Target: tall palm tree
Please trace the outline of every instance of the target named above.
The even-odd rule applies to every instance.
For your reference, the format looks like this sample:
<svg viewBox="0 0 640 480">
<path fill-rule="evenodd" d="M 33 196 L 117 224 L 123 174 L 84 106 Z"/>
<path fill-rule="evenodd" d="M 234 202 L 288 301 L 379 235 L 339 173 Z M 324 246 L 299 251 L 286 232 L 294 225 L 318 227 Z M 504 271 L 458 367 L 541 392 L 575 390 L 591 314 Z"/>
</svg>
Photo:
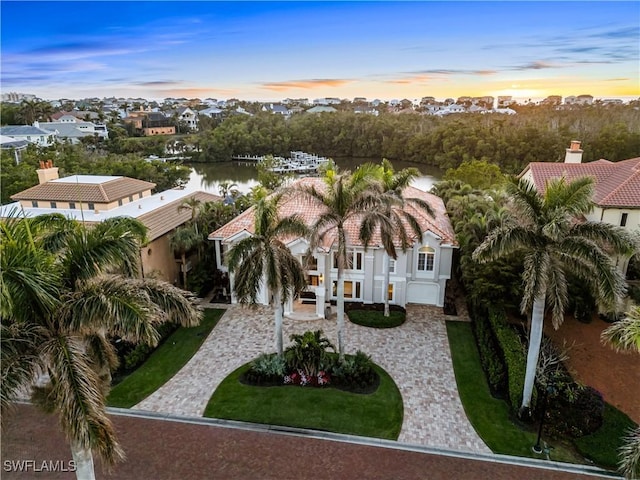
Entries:
<svg viewBox="0 0 640 480">
<path fill-rule="evenodd" d="M 302 266 L 286 245 L 283 240 L 291 236 L 304 236 L 309 232 L 303 221 L 296 215 L 283 218 L 278 217 L 278 206 L 283 198 L 282 194 L 276 194 L 256 202 L 254 214 L 254 234 L 236 243 L 229 251 L 227 256 L 229 269 L 234 275 L 234 292 L 241 303 L 256 303 L 258 293 L 264 283 L 268 289 L 270 301 L 275 307 L 275 342 L 278 355 L 282 355 L 283 349 L 282 323 L 283 319 L 283 304 L 300 293 L 306 286 L 305 274 Z"/>
<path fill-rule="evenodd" d="M 533 390 L 542 336 L 545 311 L 549 307 L 554 328 L 560 327 L 568 300 L 567 285 L 567 275 L 572 274 L 582 280 L 601 306 L 612 310 L 625 291 L 625 281 L 611 259 L 613 255 L 631 255 L 634 248 L 633 240 L 623 229 L 604 223 L 581 220 L 593 207 L 594 180 L 588 176 L 569 182 L 562 178 L 549 181 L 543 194 L 539 194 L 531 183 L 524 179 L 512 179 L 507 185 L 507 191 L 511 198 L 509 208 L 512 217 L 502 225 L 494 229 L 473 253 L 473 259 L 480 262 L 486 262 L 517 253 L 522 255 L 524 268 L 523 275 L 523 296 L 520 307 L 523 314 L 531 312 L 531 322 L 521 414 L 529 409 Z"/>
<path fill-rule="evenodd" d="M 640 306 L 634 306 L 629 310 L 624 318 L 614 323 L 602 332 L 602 340 L 608 343 L 614 348 L 619 351 L 637 352 L 640 353 Z M 622 447 L 620 453 L 620 470 L 627 479 L 640 478 L 640 427 L 637 427 L 626 436 L 625 443 Z"/>
<path fill-rule="evenodd" d="M 188 275 L 186 266 L 187 266 L 186 256 L 188 252 L 195 248 L 199 248 L 203 240 L 201 235 L 197 232 L 197 225 L 195 224 L 189 224 L 178 227 L 170 236 L 170 245 L 172 250 L 180 255 L 181 260 L 182 280 L 182 284 L 183 288 L 187 289 L 187 281 Z"/>
<path fill-rule="evenodd" d="M 388 288 L 390 283 L 390 259 L 397 260 L 397 250 L 394 242 L 399 241 L 399 246 L 403 253 L 417 241 L 422 241 L 422 229 L 416 216 L 404 207 L 411 204 L 416 209 L 418 214 L 423 213 L 428 216 L 434 217 L 434 211 L 429 203 L 417 197 L 405 197 L 404 192 L 410 185 L 412 181 L 420 176 L 419 170 L 415 168 L 407 168 L 396 172 L 391 163 L 385 158 L 377 170 L 377 174 L 382 186 L 383 194 L 381 205 L 385 208 L 369 210 L 365 212 L 360 231 L 360 237 L 364 244 L 366 250 L 375 232 L 379 232 L 384 249 L 386 262 L 384 274 L 384 317 L 390 316 Z"/>
<path fill-rule="evenodd" d="M 382 188 L 375 175 L 374 166 L 364 165 L 352 173 L 348 171 L 340 173 L 335 169 L 328 169 L 323 176 L 325 189 L 316 189 L 314 185 L 303 185 L 300 189 L 301 194 L 313 203 L 322 207 L 323 211 L 311 227 L 311 239 L 310 244 L 311 250 L 315 250 L 324 240 L 329 235 L 335 235 L 336 239 L 334 245 L 337 249 L 335 253 L 337 262 L 337 327 L 339 355 L 341 362 L 344 358 L 344 270 L 348 266 L 346 225 L 350 220 L 359 221 L 365 212 L 372 211 L 381 204 Z"/>
<path fill-rule="evenodd" d="M 2 344 L 1 386 L 3 411 L 23 387 L 32 386 L 32 401 L 46 411 L 58 413 L 62 429 L 69 440 L 79 479 L 94 479 L 93 454 L 98 454 L 106 465 L 111 464 L 124 457 L 105 409 L 105 401 L 111 378 L 110 372 L 117 365 L 117 356 L 108 336 L 115 335 L 130 341 L 158 344 L 156 325 L 167 320 L 189 326 L 199 323 L 202 314 L 193 297 L 167 283 L 137 278 L 140 244 L 145 226 L 132 219 L 110 219 L 88 229 L 57 215 L 35 218 L 1 220 L 0 273 Z M 31 386 L 37 375 L 37 385 Z"/>
</svg>

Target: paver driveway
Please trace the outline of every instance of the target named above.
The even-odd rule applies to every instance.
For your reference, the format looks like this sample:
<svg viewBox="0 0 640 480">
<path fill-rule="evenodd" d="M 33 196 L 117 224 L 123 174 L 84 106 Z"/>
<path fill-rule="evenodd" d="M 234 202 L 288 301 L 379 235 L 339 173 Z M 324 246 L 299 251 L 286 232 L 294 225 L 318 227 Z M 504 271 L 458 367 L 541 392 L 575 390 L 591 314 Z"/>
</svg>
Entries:
<svg viewBox="0 0 640 480">
<path fill-rule="evenodd" d="M 372 329 L 345 322 L 345 342 L 347 353 L 354 353 L 359 349 L 367 353 L 392 376 L 402 394 L 404 406 L 404 419 L 398 442 L 470 452 L 491 453 L 468 422 L 459 398 L 452 366 L 444 319 L 440 309 L 431 307 L 409 307 L 407 320 L 402 326 L 392 329 Z M 133 408 L 184 416 L 202 416 L 209 398 L 223 379 L 234 370 L 262 353 L 274 351 L 273 312 L 265 307 L 243 307 L 235 305 L 229 308 L 197 353 L 169 382 Z M 333 343 L 337 343 L 335 315 L 333 319 L 305 320 L 284 319 L 285 340 L 292 333 L 321 329 Z"/>
</svg>

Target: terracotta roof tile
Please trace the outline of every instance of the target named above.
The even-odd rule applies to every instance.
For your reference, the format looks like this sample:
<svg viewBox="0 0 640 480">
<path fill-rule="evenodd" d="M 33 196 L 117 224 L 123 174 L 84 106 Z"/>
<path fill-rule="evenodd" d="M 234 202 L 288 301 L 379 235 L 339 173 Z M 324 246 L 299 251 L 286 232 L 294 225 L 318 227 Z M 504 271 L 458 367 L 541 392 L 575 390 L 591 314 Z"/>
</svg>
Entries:
<svg viewBox="0 0 640 480">
<path fill-rule="evenodd" d="M 435 219 L 428 216 L 409 205 L 405 208 L 417 218 L 424 232 L 429 231 L 441 239 L 442 243 L 457 246 L 457 241 L 442 200 L 436 196 L 413 187 L 409 187 L 404 191 L 405 198 L 418 198 L 428 202 L 435 211 Z M 281 218 L 296 214 L 302 217 L 303 221 L 310 226 L 317 220 L 323 211 L 323 207 L 316 204 L 298 194 L 294 193 L 281 201 L 279 212 Z M 226 240 L 242 231 L 254 233 L 254 208 L 252 207 L 209 235 L 209 239 L 221 239 Z M 359 217 L 353 217 L 345 223 L 345 229 L 349 245 L 361 247 L 362 243 L 359 239 Z M 323 179 L 315 177 L 306 177 L 295 182 L 294 186 L 314 186 L 319 190 L 325 188 Z M 335 227 L 326 232 L 322 246 L 328 250 L 336 240 Z M 372 245 L 381 245 L 379 232 L 374 235 Z"/>
<path fill-rule="evenodd" d="M 143 215 L 137 218 L 148 227 L 147 235 L 150 242 L 190 220 L 192 212 L 188 209 L 179 209 L 180 205 L 190 198 L 194 198 L 202 202 L 221 201 L 221 197 L 206 192 L 198 191 L 190 195 L 174 201 Z"/>
<path fill-rule="evenodd" d="M 35 186 L 11 196 L 12 200 L 30 200 L 59 201 L 63 202 L 76 201 L 102 203 L 108 203 L 155 188 L 154 183 L 144 181 L 126 177 L 114 177 L 102 183 L 91 183 L 51 181 Z"/>
<path fill-rule="evenodd" d="M 584 176 L 592 176 L 595 180 L 595 187 L 594 202 L 601 207 L 621 207 L 640 208 L 640 157 L 617 162 L 611 162 L 603 159 L 588 163 L 556 163 L 536 162 L 530 163 L 523 173 L 530 169 L 536 188 L 543 194 L 547 183 L 550 179 L 564 176 L 568 181 Z"/>
</svg>

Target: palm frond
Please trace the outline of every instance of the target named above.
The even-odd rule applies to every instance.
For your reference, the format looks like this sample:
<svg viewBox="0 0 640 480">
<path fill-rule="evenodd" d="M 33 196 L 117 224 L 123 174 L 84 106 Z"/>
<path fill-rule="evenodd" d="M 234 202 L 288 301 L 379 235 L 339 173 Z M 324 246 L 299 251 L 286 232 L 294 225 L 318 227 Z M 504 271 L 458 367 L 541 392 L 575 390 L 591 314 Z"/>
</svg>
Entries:
<svg viewBox="0 0 640 480">
<path fill-rule="evenodd" d="M 640 353 L 640 306 L 634 306 L 629 310 L 624 318 L 617 321 L 603 331 L 601 335 L 602 341 L 610 344 L 618 351 L 635 351 Z"/>
<path fill-rule="evenodd" d="M 116 439 L 114 430 L 104 408 L 105 400 L 97 375 L 91 367 L 82 342 L 78 337 L 56 336 L 42 346 L 43 356 L 48 360 L 51 388 L 50 397 L 60 415 L 60 424 L 69 442 L 83 449 L 90 449 L 98 455 L 106 465 L 111 465 L 124 458 L 124 454 Z"/>
</svg>

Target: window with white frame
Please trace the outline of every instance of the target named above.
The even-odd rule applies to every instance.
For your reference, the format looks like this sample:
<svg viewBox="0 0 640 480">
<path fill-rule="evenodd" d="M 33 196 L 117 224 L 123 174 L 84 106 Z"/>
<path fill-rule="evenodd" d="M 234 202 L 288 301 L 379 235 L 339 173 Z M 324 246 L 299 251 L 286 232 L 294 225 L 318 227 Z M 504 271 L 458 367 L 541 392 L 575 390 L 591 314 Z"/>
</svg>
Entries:
<svg viewBox="0 0 640 480">
<path fill-rule="evenodd" d="M 388 263 L 389 273 L 391 274 L 395 274 L 396 272 L 396 260 L 390 258 Z"/>
<path fill-rule="evenodd" d="M 434 265 L 435 251 L 432 247 L 425 246 L 418 249 L 418 257 L 417 270 L 421 272 L 432 271 L 434 270 Z"/>
<path fill-rule="evenodd" d="M 351 270 L 362 271 L 364 267 L 363 262 L 363 253 L 358 251 L 353 250 L 351 251 L 347 251 L 346 257 L 347 261 L 345 268 L 347 270 Z M 333 268 L 336 269 L 338 268 L 338 257 L 337 252 L 333 252 Z"/>
<path fill-rule="evenodd" d="M 346 300 L 357 299 L 361 299 L 361 282 L 357 281 L 344 281 L 344 297 Z M 337 298 L 337 281 L 332 281 L 332 288 L 333 296 Z"/>
</svg>

